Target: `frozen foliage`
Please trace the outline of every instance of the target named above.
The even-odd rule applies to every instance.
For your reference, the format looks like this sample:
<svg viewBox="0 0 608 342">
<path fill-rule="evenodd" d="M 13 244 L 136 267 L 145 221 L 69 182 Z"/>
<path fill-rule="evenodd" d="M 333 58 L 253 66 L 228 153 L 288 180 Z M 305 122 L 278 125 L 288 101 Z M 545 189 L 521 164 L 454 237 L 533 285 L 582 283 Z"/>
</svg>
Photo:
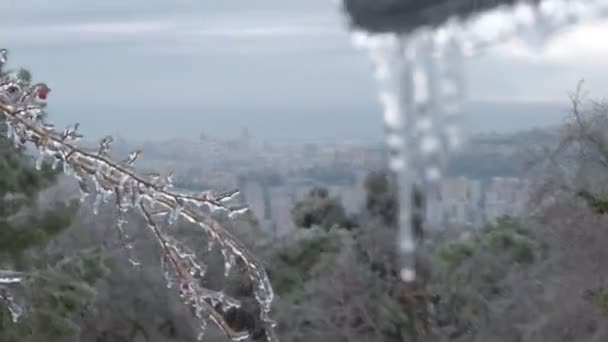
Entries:
<svg viewBox="0 0 608 342">
<path fill-rule="evenodd" d="M 7 72 L 0 80 L 0 111 L 5 119 L 7 135 L 19 148 L 31 143 L 38 151 L 36 166 L 39 170 L 48 159 L 54 167 L 62 166 L 64 173 L 75 177 L 79 184 L 82 202 L 92 196 L 94 214 L 98 212 L 100 206 L 108 203 L 118 208 L 117 228 L 123 238 L 128 239 L 123 228 L 127 220 L 126 213 L 132 210 L 141 214 L 145 219 L 162 252 L 162 262 L 169 287 L 176 287 L 184 302 L 192 307 L 194 315 L 200 320 L 201 339 L 208 320 L 218 326 L 230 340 L 237 341 L 248 338 L 249 332 L 233 330 L 226 322 L 224 315 L 229 309 L 240 306 L 240 302 L 221 292 L 209 290 L 200 284 L 207 267 L 194 253 L 172 236 L 171 226 L 178 220 L 184 220 L 198 227 L 207 238 L 210 246 L 218 247 L 225 260 L 225 276 L 237 265 L 246 272 L 253 285 L 255 299 L 259 305 L 260 319 L 263 323 L 268 341 L 277 341 L 274 331 L 275 323 L 269 316 L 274 294 L 265 271 L 259 261 L 231 234 L 217 222 L 218 215 L 233 217 L 246 212 L 248 208 L 233 208 L 228 203 L 238 195 L 238 191 L 221 194 L 207 192 L 196 195 L 182 193 L 172 189 L 172 174 L 164 175 L 153 173 L 143 175 L 136 172 L 134 166 L 142 151 L 134 151 L 121 161 L 115 161 L 108 154 L 113 139 L 109 136 L 101 140 L 97 150 L 86 150 L 78 146 L 77 141 L 82 137 L 77 124 L 58 131 L 46 120 L 45 101 L 51 89 L 44 83 L 32 84 L 29 75 L 17 72 Z M 28 276 L 0 270 L 0 285 L 18 282 Z M 14 303 L 9 293 L 0 291 L 0 300 L 7 304 L 15 319 L 22 313 L 19 306 Z M 8 52 L 0 50 L 0 68 L 6 63 Z M 135 266 L 140 264 L 132 255 L 129 261 Z M 126 243 L 131 253 L 132 245 Z"/>
<path fill-rule="evenodd" d="M 403 0 L 376 2 L 372 0 L 345 0 L 345 8 L 351 17 L 353 43 L 358 47 L 367 49 L 374 66 L 374 74 L 379 90 L 379 99 L 383 108 L 390 167 L 396 177 L 399 190 L 399 222 L 400 232 L 398 248 L 402 257 L 401 277 L 405 281 L 415 280 L 414 257 L 416 246 L 415 228 L 412 219 L 412 213 L 422 209 L 410 200 L 415 187 L 420 186 L 423 191 L 431 189 L 441 177 L 441 170 L 449 151 L 461 145 L 463 137 L 458 127 L 458 119 L 465 97 L 464 58 L 481 52 L 486 46 L 498 43 L 512 37 L 532 37 L 535 46 L 541 46 L 555 32 L 581 21 L 605 17 L 608 12 L 608 0 L 575 1 L 567 0 L 518 1 L 512 6 L 499 6 L 500 2 L 491 10 L 476 14 L 469 13 L 461 18 L 453 15 L 460 12 L 458 7 L 450 8 L 446 1 L 434 5 Z M 396 11 L 404 11 L 405 17 L 432 13 L 449 12 L 453 14 L 440 22 L 427 23 L 421 22 L 418 26 L 405 28 L 393 21 Z M 361 19 L 366 16 L 361 13 L 367 7 L 375 22 L 395 23 L 394 27 L 382 25 L 381 29 L 370 21 L 367 27 Z M 433 11 L 423 10 L 422 5 L 433 7 Z M 424 13 L 414 13 L 416 9 Z"/>
</svg>

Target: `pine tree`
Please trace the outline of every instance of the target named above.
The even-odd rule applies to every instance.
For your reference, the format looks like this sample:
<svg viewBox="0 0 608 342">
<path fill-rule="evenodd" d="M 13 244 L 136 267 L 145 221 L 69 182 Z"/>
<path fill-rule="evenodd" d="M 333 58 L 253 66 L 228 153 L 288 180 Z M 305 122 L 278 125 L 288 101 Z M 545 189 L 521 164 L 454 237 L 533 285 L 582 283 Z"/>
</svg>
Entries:
<svg viewBox="0 0 608 342">
<path fill-rule="evenodd" d="M 36 170 L 31 156 L 8 140 L 5 134 L 0 134 L 0 270 L 11 269 L 22 281 L 11 281 L 8 271 L 0 271 L 0 305 L 0 319 L 0 342 L 78 341 L 79 332 L 77 318 L 94 296 L 93 284 L 103 273 L 102 255 L 97 251 L 88 251 L 63 255 L 50 255 L 43 250 L 50 241 L 71 225 L 77 206 L 77 202 L 59 202 L 48 208 L 43 208 L 38 201 L 39 194 L 54 184 L 60 174 L 49 165 L 44 163 L 40 170 Z M 10 73 L 1 73 L 0 80 L 8 79 L 12 74 L 26 80 L 31 78 L 26 69 Z M 0 115 L 0 129 L 7 130 L 4 117 Z"/>
</svg>

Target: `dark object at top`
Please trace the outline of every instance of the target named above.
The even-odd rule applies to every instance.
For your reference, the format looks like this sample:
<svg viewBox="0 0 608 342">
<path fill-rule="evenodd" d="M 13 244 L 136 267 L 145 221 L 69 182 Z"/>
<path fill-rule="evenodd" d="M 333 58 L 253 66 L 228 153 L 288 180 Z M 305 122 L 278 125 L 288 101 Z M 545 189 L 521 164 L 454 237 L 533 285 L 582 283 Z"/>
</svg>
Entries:
<svg viewBox="0 0 608 342">
<path fill-rule="evenodd" d="M 376 33 L 385 32 L 406 33 L 424 26 L 436 27 L 441 25 L 454 16 L 464 19 L 474 14 L 507 5 L 512 5 L 522 2 L 538 4 L 541 0 L 344 0 L 344 8 L 351 18 L 351 24 L 357 28 Z"/>
</svg>

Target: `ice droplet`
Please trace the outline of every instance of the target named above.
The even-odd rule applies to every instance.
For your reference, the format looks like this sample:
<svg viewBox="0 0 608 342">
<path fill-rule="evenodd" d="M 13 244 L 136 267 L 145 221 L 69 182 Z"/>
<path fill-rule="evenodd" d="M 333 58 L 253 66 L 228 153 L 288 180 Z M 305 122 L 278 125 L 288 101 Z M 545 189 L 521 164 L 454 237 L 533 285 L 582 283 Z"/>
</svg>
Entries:
<svg viewBox="0 0 608 342">
<path fill-rule="evenodd" d="M 16 302 L 14 298 L 9 292 L 4 289 L 0 289 L 1 290 L 0 294 L 0 298 L 6 305 L 10 316 L 13 323 L 17 323 L 20 318 L 24 313 L 24 309 Z"/>
<path fill-rule="evenodd" d="M 199 341 L 203 341 L 207 328 L 207 326 L 208 324 L 206 319 L 202 319 L 200 322 L 199 328 L 199 332 L 197 335 L 197 340 Z"/>
<path fill-rule="evenodd" d="M 131 265 L 136 267 L 141 266 L 141 262 L 134 258 L 130 257 L 129 256 L 128 260 Z"/>
<path fill-rule="evenodd" d="M 425 169 L 425 179 L 431 183 L 435 183 L 441 179 L 441 171 L 439 167 L 432 166 Z"/>
<path fill-rule="evenodd" d="M 229 276 L 231 270 L 235 263 L 235 258 L 234 254 L 230 254 L 226 257 L 225 258 L 225 265 L 224 276 L 227 277 Z"/>
<path fill-rule="evenodd" d="M 439 152 L 440 148 L 440 143 L 439 139 L 434 136 L 428 135 L 423 137 L 421 142 L 420 143 L 420 149 L 423 155 L 428 155 L 433 154 Z"/>
<path fill-rule="evenodd" d="M 72 175 L 72 168 L 67 161 L 68 160 L 64 160 L 63 165 L 63 173 L 66 175 Z"/>
<path fill-rule="evenodd" d="M 93 204 L 93 213 L 94 215 L 98 215 L 99 213 L 99 209 L 102 202 L 102 194 L 99 192 L 97 192 Z"/>
<path fill-rule="evenodd" d="M 401 280 L 405 282 L 411 282 L 415 280 L 416 276 L 416 272 L 411 268 L 402 268 L 399 273 L 400 275 Z"/>
<path fill-rule="evenodd" d="M 215 244 L 215 240 L 211 237 L 209 237 L 207 243 L 207 251 L 210 252 L 214 249 Z"/>
<path fill-rule="evenodd" d="M 129 175 L 124 175 L 120 180 L 119 185 L 119 189 L 124 189 L 125 185 L 130 178 Z"/>
<path fill-rule="evenodd" d="M 176 222 L 180 215 L 183 208 L 184 207 L 180 204 L 176 204 L 176 205 L 171 211 L 168 217 L 168 223 L 169 225 L 173 225 Z"/>
<path fill-rule="evenodd" d="M 42 169 L 42 165 L 44 161 L 45 157 L 46 156 L 42 153 L 39 153 L 39 154 L 36 160 L 35 165 L 35 169 L 39 171 Z"/>
</svg>

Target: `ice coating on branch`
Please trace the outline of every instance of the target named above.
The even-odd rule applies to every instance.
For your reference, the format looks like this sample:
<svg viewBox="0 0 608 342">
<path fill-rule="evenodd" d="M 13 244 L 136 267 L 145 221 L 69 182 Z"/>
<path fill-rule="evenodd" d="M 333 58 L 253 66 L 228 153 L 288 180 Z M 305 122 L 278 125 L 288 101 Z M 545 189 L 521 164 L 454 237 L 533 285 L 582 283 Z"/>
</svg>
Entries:
<svg viewBox="0 0 608 342">
<path fill-rule="evenodd" d="M 24 276 L 25 275 L 20 272 L 10 271 L 4 270 L 0 270 L 0 286 L 13 284 L 17 284 L 21 282 L 23 280 Z"/>
<path fill-rule="evenodd" d="M 0 113 L 3 117 L 7 134 L 18 147 L 33 143 L 38 151 L 35 168 L 41 169 L 43 164 L 48 161 L 57 166 L 61 162 L 64 172 L 78 180 L 82 202 L 93 196 L 92 207 L 96 215 L 104 204 L 113 206 L 118 211 L 116 227 L 128 253 L 129 263 L 139 266 L 139 261 L 131 254 L 135 250 L 129 241 L 127 213 L 131 211 L 141 214 L 160 248 L 163 269 L 168 285 L 176 288 L 185 304 L 192 306 L 195 316 L 200 320 L 201 337 L 209 320 L 221 329 L 230 340 L 239 341 L 248 338 L 248 331 L 234 331 L 225 320 L 224 315 L 228 310 L 240 307 L 240 302 L 221 291 L 213 291 L 202 286 L 201 278 L 205 276 L 207 266 L 195 252 L 190 250 L 176 239 L 170 225 L 182 220 L 196 226 L 206 238 L 209 247 L 215 245 L 220 246 L 224 257 L 224 269 L 227 276 L 238 262 L 240 271 L 246 273 L 254 288 L 254 298 L 258 302 L 260 318 L 265 327 L 267 341 L 278 341 L 274 332 L 275 322 L 268 317 L 274 294 L 266 273 L 260 262 L 228 231 L 216 221 L 219 216 L 235 217 L 246 212 L 247 208 L 231 208 L 229 203 L 239 195 L 237 190 L 215 196 L 212 192 L 194 195 L 173 190 L 173 171 L 164 177 L 159 173 L 139 174 L 134 169 L 135 162 L 142 154 L 141 150 L 132 151 L 124 160 L 116 161 L 110 156 L 110 149 L 113 138 L 108 136 L 100 140 L 97 150 L 91 151 L 78 147 L 78 142 L 82 137 L 77 123 L 58 132 L 46 119 L 46 102 L 50 89 L 45 83 L 30 84 L 30 74 L 19 71 L 0 74 Z M 0 273 L 0 285 L 21 281 L 19 277 Z M 11 297 L 6 295 L 1 298 L 17 318 L 20 314 L 18 310 L 11 308 Z M 5 64 L 7 55 L 6 50 L 0 50 L 0 68 Z"/>
<path fill-rule="evenodd" d="M 15 324 L 19 319 L 23 315 L 24 311 L 22 306 L 16 302 L 15 298 L 7 291 L 0 287 L 0 302 L 4 302 L 4 303 L 8 309 L 11 319 Z"/>
<path fill-rule="evenodd" d="M 389 155 L 389 167 L 395 176 L 399 190 L 399 240 L 397 248 L 401 256 L 401 278 L 405 281 L 414 281 L 416 276 L 414 265 L 417 240 L 416 232 L 419 224 L 412 215 L 425 209 L 411 199 L 417 188 L 428 194 L 440 180 L 448 153 L 462 146 L 463 136 L 458 123 L 465 97 L 464 58 L 480 53 L 486 47 L 513 37 L 535 37 L 532 45 L 542 47 L 552 34 L 568 26 L 584 20 L 607 17 L 608 13 L 608 0 L 575 1 L 569 0 L 519 1 L 513 6 L 497 6 L 493 9 L 466 17 L 446 19 L 442 25 L 431 27 L 420 23 L 419 27 L 410 23 L 394 21 L 396 14 L 388 10 L 372 13 L 352 12 L 367 6 L 374 11 L 389 3 L 375 3 L 371 0 L 346 0 L 346 9 L 352 20 L 360 24 L 374 16 L 386 15 L 385 23 L 381 23 L 382 18 L 377 17 L 374 25 L 370 20 L 370 32 L 360 31 L 361 24 L 352 32 L 351 39 L 354 46 L 367 50 L 373 65 L 373 73 L 378 85 L 379 101 L 383 109 L 386 141 Z M 394 0 L 393 3 L 401 2 L 401 9 L 405 9 L 405 1 Z M 437 9 L 438 13 L 447 8 Z M 401 13 L 405 16 L 415 14 Z"/>
<path fill-rule="evenodd" d="M 16 302 L 15 298 L 10 294 L 9 287 L 11 286 L 20 284 L 25 278 L 27 276 L 23 273 L 10 270 L 0 270 L 0 303 L 3 303 L 8 309 L 9 314 L 13 322 L 17 322 L 20 317 L 22 316 L 24 311 L 22 306 Z M 1 55 L 1 49 L 0 51 L 0 57 Z"/>
</svg>

